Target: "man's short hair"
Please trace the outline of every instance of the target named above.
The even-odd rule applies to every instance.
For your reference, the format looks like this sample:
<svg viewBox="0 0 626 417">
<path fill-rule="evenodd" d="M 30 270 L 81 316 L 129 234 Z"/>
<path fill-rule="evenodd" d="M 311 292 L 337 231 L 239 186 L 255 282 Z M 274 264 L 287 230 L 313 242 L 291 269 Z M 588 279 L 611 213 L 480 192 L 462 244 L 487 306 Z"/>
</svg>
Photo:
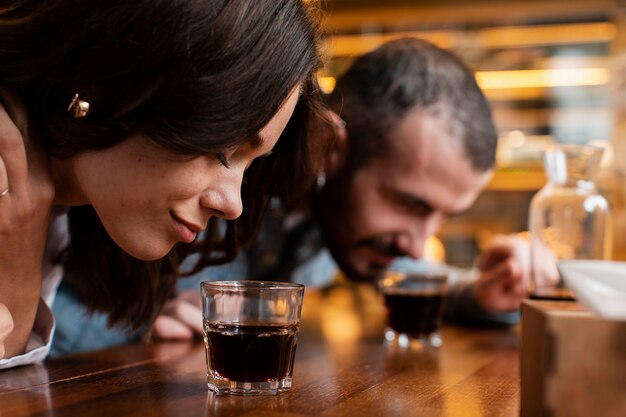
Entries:
<svg viewBox="0 0 626 417">
<path fill-rule="evenodd" d="M 450 135 L 460 141 L 471 165 L 477 171 L 486 171 L 494 167 L 497 135 L 492 119 L 490 106 L 476 82 L 472 71 L 455 55 L 423 40 L 412 38 L 404 38 L 389 42 L 358 58 L 338 80 L 335 89 L 329 98 L 330 107 L 346 121 L 350 146 L 350 163 L 354 169 L 364 165 L 375 155 L 387 151 L 387 137 L 411 110 L 418 109 L 445 122 L 448 126 Z"/>
</svg>

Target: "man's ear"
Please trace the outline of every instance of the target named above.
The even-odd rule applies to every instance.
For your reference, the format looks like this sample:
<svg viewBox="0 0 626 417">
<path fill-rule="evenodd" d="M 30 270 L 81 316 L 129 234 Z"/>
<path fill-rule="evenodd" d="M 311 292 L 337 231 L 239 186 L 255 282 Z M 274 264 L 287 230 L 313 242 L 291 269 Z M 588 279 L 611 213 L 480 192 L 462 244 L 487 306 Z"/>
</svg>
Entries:
<svg viewBox="0 0 626 417">
<path fill-rule="evenodd" d="M 324 166 L 324 170 L 326 174 L 331 176 L 341 169 L 345 163 L 349 149 L 348 139 L 346 127 L 346 122 L 338 115 L 334 112 L 328 111 L 327 117 L 331 121 L 332 127 L 332 131 L 334 135 Z"/>
</svg>

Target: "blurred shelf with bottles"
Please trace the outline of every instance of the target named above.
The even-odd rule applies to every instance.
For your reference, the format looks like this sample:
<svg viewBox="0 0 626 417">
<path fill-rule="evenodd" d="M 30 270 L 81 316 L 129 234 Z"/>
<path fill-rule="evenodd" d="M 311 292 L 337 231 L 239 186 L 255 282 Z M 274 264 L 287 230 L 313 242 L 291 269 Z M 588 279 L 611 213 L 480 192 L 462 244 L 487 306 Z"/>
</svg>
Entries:
<svg viewBox="0 0 626 417">
<path fill-rule="evenodd" d="M 495 123 L 499 133 L 496 172 L 492 181 L 471 210 L 462 216 L 448 221 L 438 236 L 445 244 L 447 261 L 459 265 L 468 265 L 480 246 L 493 234 L 526 231 L 528 207 L 533 194 L 546 183 L 540 155 L 549 143 L 588 143 L 603 147 L 605 152 L 598 180 L 599 188 L 613 203 L 615 235 L 614 259 L 626 259 L 626 233 L 618 232 L 626 227 L 624 174 L 626 170 L 626 0 L 525 0 L 424 0 L 420 1 L 398 0 L 326 0 L 321 3 L 325 13 L 324 26 L 328 34 L 325 44 L 328 62 L 320 74 L 321 87 L 327 91 L 333 89 L 335 77 L 343 71 L 355 57 L 376 47 L 387 40 L 407 36 L 424 38 L 459 55 L 476 73 L 477 81 L 491 102 Z"/>
</svg>

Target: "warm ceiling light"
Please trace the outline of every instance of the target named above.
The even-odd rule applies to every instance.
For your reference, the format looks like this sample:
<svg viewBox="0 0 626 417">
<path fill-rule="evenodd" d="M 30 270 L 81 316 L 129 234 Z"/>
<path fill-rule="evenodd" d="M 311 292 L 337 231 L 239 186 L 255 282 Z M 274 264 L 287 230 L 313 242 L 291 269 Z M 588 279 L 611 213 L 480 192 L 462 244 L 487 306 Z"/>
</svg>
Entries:
<svg viewBox="0 0 626 417">
<path fill-rule="evenodd" d="M 320 87 L 325 94 L 329 94 L 333 91 L 335 87 L 336 81 L 335 77 L 329 76 L 321 76 L 319 77 L 318 78 L 318 82 Z"/>
<path fill-rule="evenodd" d="M 386 42 L 400 38 L 409 37 L 414 37 L 427 40 L 444 49 L 450 48 L 454 42 L 454 33 L 447 31 L 422 31 L 418 32 L 375 33 L 371 34 L 341 35 L 337 35 L 327 38 L 327 45 L 325 46 L 332 56 L 351 56 L 364 54 L 376 48 Z"/>
<path fill-rule="evenodd" d="M 481 88 L 486 90 L 495 89 L 536 88 L 562 87 L 569 86 L 584 86 L 603 85 L 608 83 L 610 77 L 608 69 L 604 68 L 574 68 L 570 69 L 521 70 L 507 71 L 481 71 L 476 73 L 476 79 Z"/>
<path fill-rule="evenodd" d="M 461 40 L 467 38 L 467 33 L 474 33 L 474 41 L 476 45 L 485 48 L 498 48 L 546 45 L 601 43 L 611 42 L 615 38 L 617 31 L 616 25 L 610 22 L 594 22 L 590 23 L 555 24 L 548 25 L 497 27 L 465 32 L 459 29 L 445 30 L 397 32 L 387 33 L 368 33 L 330 36 L 326 40 L 331 56 L 345 56 L 360 55 L 370 51 L 385 42 L 402 37 L 415 37 L 425 39 L 444 49 L 454 49 L 463 46 Z"/>
<path fill-rule="evenodd" d="M 599 22 L 595 23 L 561 24 L 550 25 L 525 26 L 514 26 L 482 29 L 478 33 L 480 43 L 486 47 L 495 48 L 527 46 L 559 44 L 569 44 L 588 43 L 609 42 L 613 40 L 616 35 L 617 31 L 615 24 L 608 22 Z"/>
</svg>

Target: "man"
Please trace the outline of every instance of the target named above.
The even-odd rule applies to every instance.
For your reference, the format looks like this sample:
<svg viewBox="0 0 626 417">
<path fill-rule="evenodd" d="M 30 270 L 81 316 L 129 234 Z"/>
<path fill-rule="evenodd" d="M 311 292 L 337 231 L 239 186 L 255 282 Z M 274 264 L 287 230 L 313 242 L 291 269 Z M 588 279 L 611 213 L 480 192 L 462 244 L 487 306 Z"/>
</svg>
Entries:
<svg viewBox="0 0 626 417">
<path fill-rule="evenodd" d="M 373 282 L 398 258 L 422 259 L 426 239 L 437 232 L 445 218 L 468 209 L 491 178 L 494 166 L 497 135 L 491 119 L 490 109 L 472 74 L 457 57 L 426 42 L 415 39 L 401 39 L 386 44 L 358 59 L 339 80 L 328 101 L 335 140 L 309 198 L 297 205 L 300 209 L 286 209 L 280 206 L 271 207 L 257 244 L 241 255 L 233 264 L 204 271 L 196 277 L 180 281 L 180 295 L 170 302 L 154 323 L 153 334 L 166 338 L 186 338 L 202 333 L 197 282 L 204 279 L 244 278 L 300 281 L 314 286 L 327 285 L 337 274 L 337 265 L 349 279 Z M 501 237 L 476 261 L 480 277 L 476 280 L 453 279 L 448 305 L 450 316 L 457 319 L 510 323 L 517 319 L 517 309 L 524 295 L 525 259 L 522 244 L 509 237 Z M 91 324 L 80 326 L 81 331 L 99 333 L 75 337 L 68 320 L 61 320 L 53 346 L 54 354 L 88 347 L 76 341 L 91 339 L 106 341 L 105 318 L 96 315 Z M 78 318 L 70 293 L 62 288 L 53 308 L 56 316 L 72 314 Z"/>
<path fill-rule="evenodd" d="M 490 179 L 494 168 L 497 135 L 491 119 L 490 109 L 472 74 L 457 57 L 428 43 L 414 39 L 403 39 L 386 44 L 357 60 L 338 81 L 330 99 L 330 106 L 334 113 L 337 140 L 325 166 L 326 185 L 313 196 L 314 212 L 327 246 L 341 269 L 353 279 L 374 280 L 397 256 L 422 257 L 425 240 L 437 231 L 446 217 L 468 209 Z M 507 311 L 517 308 L 524 293 L 524 248 L 512 237 L 499 237 L 476 264 L 485 272 L 476 286 L 463 290 L 472 291 L 485 310 Z M 448 303 L 453 307 L 459 307 L 460 303 Z"/>
</svg>

